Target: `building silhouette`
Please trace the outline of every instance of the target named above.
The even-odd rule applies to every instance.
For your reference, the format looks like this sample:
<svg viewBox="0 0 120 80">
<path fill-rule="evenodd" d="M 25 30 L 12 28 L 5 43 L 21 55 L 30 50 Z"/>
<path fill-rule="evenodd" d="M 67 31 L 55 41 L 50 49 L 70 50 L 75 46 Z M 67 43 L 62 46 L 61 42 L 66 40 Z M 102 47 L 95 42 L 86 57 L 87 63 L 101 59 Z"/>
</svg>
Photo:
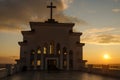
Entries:
<svg viewBox="0 0 120 80">
<path fill-rule="evenodd" d="M 52 9 L 57 7 L 55 6 L 53 6 L 52 1 L 50 6 L 47 6 L 47 8 L 50 8 L 50 19 L 44 22 L 30 22 L 30 26 L 31 30 L 29 31 L 23 31 L 21 32 L 23 36 L 23 42 L 18 42 L 20 46 L 20 58 L 19 60 L 15 60 L 17 61 L 17 65 L 19 65 L 20 69 L 37 70 L 47 70 L 51 69 L 51 70 L 55 69 L 64 70 L 79 70 L 85 67 L 85 64 L 86 60 L 83 60 L 83 49 L 84 43 L 80 43 L 80 35 L 81 37 L 82 33 L 77 33 L 72 31 L 72 29 L 74 25 L 74 23 L 60 23 L 56 21 L 52 17 Z"/>
</svg>

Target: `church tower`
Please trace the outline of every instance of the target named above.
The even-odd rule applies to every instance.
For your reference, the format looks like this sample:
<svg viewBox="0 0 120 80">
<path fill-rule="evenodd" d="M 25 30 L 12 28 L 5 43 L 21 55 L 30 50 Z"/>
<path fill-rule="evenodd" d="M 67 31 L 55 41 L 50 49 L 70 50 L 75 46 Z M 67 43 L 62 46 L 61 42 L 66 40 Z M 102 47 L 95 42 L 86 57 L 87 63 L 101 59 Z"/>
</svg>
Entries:
<svg viewBox="0 0 120 80">
<path fill-rule="evenodd" d="M 26 68 L 29 70 L 79 70 L 85 67 L 85 64 L 86 60 L 83 60 L 83 49 L 84 43 L 81 43 L 80 40 L 80 35 L 81 37 L 82 33 L 77 33 L 72 31 L 74 24 L 75 23 L 59 23 L 53 19 L 52 14 L 52 9 L 57 7 L 55 5 L 54 7 L 52 1 L 50 6 L 47 6 L 47 8 L 50 8 L 50 19 L 47 20 L 49 21 L 41 22 L 30 22 L 30 26 L 31 30 L 29 31 L 23 31 L 21 32 L 23 36 L 23 42 L 18 42 L 20 46 L 20 60 L 18 60 L 18 66 L 19 64 L 21 69 Z"/>
</svg>

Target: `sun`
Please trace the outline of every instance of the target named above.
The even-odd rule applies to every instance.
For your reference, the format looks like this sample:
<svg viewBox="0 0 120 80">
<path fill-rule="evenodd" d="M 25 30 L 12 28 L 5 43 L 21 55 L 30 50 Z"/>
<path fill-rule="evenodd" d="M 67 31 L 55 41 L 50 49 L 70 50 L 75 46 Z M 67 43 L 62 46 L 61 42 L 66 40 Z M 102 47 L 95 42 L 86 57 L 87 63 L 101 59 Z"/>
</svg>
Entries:
<svg viewBox="0 0 120 80">
<path fill-rule="evenodd" d="M 107 60 L 110 59 L 110 55 L 106 54 L 105 55 L 104 53 L 103 58 Z"/>
</svg>

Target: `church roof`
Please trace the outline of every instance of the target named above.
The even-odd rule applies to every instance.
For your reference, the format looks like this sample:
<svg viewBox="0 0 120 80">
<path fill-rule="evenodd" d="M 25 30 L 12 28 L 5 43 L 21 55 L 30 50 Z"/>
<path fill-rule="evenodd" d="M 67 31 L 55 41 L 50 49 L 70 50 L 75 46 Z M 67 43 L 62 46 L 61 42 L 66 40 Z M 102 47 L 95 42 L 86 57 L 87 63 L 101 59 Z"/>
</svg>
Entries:
<svg viewBox="0 0 120 80">
<path fill-rule="evenodd" d="M 30 26 L 41 26 L 39 27 L 49 26 L 62 27 L 72 27 L 76 24 L 72 23 L 51 23 L 39 22 L 30 22 Z"/>
</svg>

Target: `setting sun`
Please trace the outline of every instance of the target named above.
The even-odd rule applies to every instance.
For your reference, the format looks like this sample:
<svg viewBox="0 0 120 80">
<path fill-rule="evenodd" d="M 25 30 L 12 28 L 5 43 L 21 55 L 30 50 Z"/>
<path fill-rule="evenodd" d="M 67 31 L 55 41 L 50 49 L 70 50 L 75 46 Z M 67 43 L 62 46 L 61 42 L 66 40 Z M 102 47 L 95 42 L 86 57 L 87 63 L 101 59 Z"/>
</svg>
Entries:
<svg viewBox="0 0 120 80">
<path fill-rule="evenodd" d="M 106 59 L 110 59 L 110 55 L 106 54 L 104 54 L 103 58 Z"/>
</svg>

